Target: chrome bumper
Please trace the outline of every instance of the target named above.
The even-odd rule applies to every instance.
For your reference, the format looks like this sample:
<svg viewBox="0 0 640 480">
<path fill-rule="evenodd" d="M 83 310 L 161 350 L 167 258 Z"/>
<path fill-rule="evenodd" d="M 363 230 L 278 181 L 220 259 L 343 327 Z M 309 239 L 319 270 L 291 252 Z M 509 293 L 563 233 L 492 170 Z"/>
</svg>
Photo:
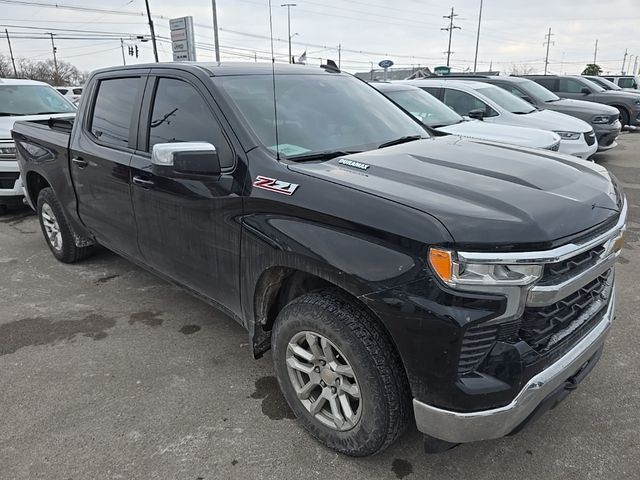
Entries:
<svg viewBox="0 0 640 480">
<path fill-rule="evenodd" d="M 414 413 L 418 430 L 425 434 L 453 443 L 462 443 L 499 438 L 509 434 L 528 418 L 528 417 L 546 397 L 557 389 L 568 379 L 577 373 L 586 362 L 593 357 L 603 344 L 615 315 L 615 288 L 604 317 L 591 331 L 568 352 L 556 362 L 530 380 L 511 403 L 505 406 L 488 410 L 464 413 L 445 410 L 413 400 Z"/>
</svg>

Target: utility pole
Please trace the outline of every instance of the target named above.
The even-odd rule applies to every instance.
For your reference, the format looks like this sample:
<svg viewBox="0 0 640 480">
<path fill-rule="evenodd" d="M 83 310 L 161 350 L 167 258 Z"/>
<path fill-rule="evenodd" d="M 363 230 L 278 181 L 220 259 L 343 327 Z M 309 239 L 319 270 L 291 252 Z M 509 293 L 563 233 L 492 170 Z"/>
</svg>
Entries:
<svg viewBox="0 0 640 480">
<path fill-rule="evenodd" d="M 634 63 L 634 65 L 632 74 L 635 75 L 637 75 L 638 69 L 638 56 L 637 54 Z"/>
<path fill-rule="evenodd" d="M 220 62 L 219 40 L 218 35 L 218 28 L 217 13 L 216 0 L 212 0 L 213 21 L 214 37 L 214 42 L 215 54 L 216 62 Z"/>
<path fill-rule="evenodd" d="M 448 46 L 448 50 L 444 53 L 447 53 L 447 61 L 446 65 L 449 66 L 450 62 L 451 48 L 452 37 L 452 33 L 454 29 L 461 29 L 461 27 L 453 25 L 454 18 L 459 15 L 454 13 L 454 8 L 452 7 L 450 15 L 442 17 L 450 20 L 449 26 L 441 29 L 441 30 L 448 31 L 449 35 Z"/>
<path fill-rule="evenodd" d="M 341 44 L 339 44 L 338 47 L 338 67 L 340 70 L 341 66 Z"/>
<path fill-rule="evenodd" d="M 154 26 L 151 15 L 148 0 L 145 0 L 146 9 L 152 42 L 155 61 L 157 64 L 158 60 L 158 54 Z"/>
<path fill-rule="evenodd" d="M 121 49 L 123 65 L 127 66 L 126 65 L 126 63 L 124 49 L 124 43 L 123 38 L 120 38 L 121 44 Z"/>
<path fill-rule="evenodd" d="M 625 68 L 626 60 L 628 53 L 627 49 L 625 49 L 625 50 L 622 67 L 621 74 L 624 75 L 625 73 Z"/>
<path fill-rule="evenodd" d="M 546 45 L 546 49 L 545 66 L 544 74 L 547 75 L 549 59 L 549 49 L 551 44 L 555 45 L 555 42 L 551 42 L 551 38 L 554 34 L 551 33 L 551 27 L 549 27 L 548 34 L 545 35 L 546 42 L 543 42 L 543 46 Z"/>
<path fill-rule="evenodd" d="M 282 7 L 287 7 L 288 32 L 288 37 L 289 63 L 293 63 L 292 56 L 291 37 L 292 39 L 291 31 L 290 10 L 291 7 L 295 7 L 297 5 L 294 3 L 287 3 L 285 4 L 281 4 Z"/>
<path fill-rule="evenodd" d="M 58 85 L 60 84 L 60 80 L 56 55 L 57 49 L 54 42 L 54 38 L 53 33 L 50 33 L 51 42 L 52 46 L 55 74 L 54 82 L 57 86 Z"/>
<path fill-rule="evenodd" d="M 478 21 L 478 23 L 476 45 L 474 60 L 474 65 L 473 72 L 476 73 L 479 44 L 479 43 L 481 24 L 482 11 L 483 5 L 483 0 L 480 0 L 480 7 Z"/>
<path fill-rule="evenodd" d="M 595 44 L 594 55 L 593 64 L 597 64 L 597 59 L 598 43 L 598 39 L 596 39 Z"/>
<path fill-rule="evenodd" d="M 8 31 L 8 29 L 5 29 L 5 32 L 7 40 L 10 53 L 10 57 L 12 62 L 14 73 L 14 77 L 17 78 L 17 71 L 11 43 Z"/>
</svg>

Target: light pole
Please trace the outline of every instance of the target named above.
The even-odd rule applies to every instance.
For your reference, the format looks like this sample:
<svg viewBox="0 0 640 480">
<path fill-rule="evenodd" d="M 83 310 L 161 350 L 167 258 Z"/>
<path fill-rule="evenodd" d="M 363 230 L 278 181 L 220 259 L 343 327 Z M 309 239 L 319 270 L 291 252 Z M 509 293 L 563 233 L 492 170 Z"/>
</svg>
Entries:
<svg viewBox="0 0 640 480">
<path fill-rule="evenodd" d="M 481 23 L 482 12 L 483 4 L 483 0 L 480 0 L 480 7 L 478 21 L 476 44 L 474 60 L 474 65 L 473 72 L 476 73 L 477 63 L 479 44 L 480 33 Z"/>
<path fill-rule="evenodd" d="M 214 35 L 214 42 L 215 54 L 216 62 L 220 62 L 219 40 L 218 35 L 218 28 L 217 13 L 216 0 L 212 0 L 213 21 Z"/>
<path fill-rule="evenodd" d="M 289 37 L 288 45 L 289 55 L 288 53 L 289 59 L 289 63 L 292 63 L 292 55 L 291 40 L 293 36 L 297 35 L 298 34 L 291 35 L 290 9 L 291 7 L 295 7 L 297 5 L 294 3 L 288 3 L 284 4 L 281 4 L 282 7 L 287 7 L 288 30 L 288 39 Z"/>
</svg>

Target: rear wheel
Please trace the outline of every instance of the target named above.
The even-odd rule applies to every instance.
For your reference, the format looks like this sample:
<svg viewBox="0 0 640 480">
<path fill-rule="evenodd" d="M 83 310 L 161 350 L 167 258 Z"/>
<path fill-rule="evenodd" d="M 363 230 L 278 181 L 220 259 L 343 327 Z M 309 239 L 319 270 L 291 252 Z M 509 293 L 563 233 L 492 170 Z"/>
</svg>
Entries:
<svg viewBox="0 0 640 480">
<path fill-rule="evenodd" d="M 398 354 L 387 333 L 376 320 L 342 296 L 327 292 L 304 295 L 292 301 L 278 315 L 272 337 L 274 367 L 282 391 L 289 405 L 304 427 L 323 444 L 344 454 L 355 456 L 371 455 L 385 448 L 400 436 L 408 424 L 410 416 L 410 397 L 407 379 Z"/>
<path fill-rule="evenodd" d="M 76 246 L 72 229 L 67 222 L 62 209 L 52 189 L 50 188 L 43 188 L 38 195 L 37 208 L 38 216 L 42 231 L 48 246 L 55 257 L 59 260 L 65 263 L 73 263 L 82 259 L 89 255 L 93 250 L 93 246 L 81 247 Z"/>
</svg>

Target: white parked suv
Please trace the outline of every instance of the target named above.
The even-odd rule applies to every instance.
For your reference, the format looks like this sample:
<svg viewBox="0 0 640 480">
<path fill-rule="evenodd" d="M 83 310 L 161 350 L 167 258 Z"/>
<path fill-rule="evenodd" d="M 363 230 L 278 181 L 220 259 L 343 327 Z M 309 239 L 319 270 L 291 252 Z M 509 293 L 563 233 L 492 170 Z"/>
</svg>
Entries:
<svg viewBox="0 0 640 480">
<path fill-rule="evenodd" d="M 56 86 L 55 89 L 73 103 L 77 104 L 79 101 L 83 92 L 83 87 L 77 86 Z"/>
<path fill-rule="evenodd" d="M 499 87 L 481 82 L 458 80 L 425 79 L 403 81 L 398 83 L 414 85 L 427 91 L 461 115 L 483 120 L 490 123 L 544 129 L 557 133 L 561 139 L 559 151 L 585 159 L 591 157 L 597 150 L 598 146 L 595 134 L 591 126 L 582 120 L 557 112 L 537 108 L 507 91 Z"/>
<path fill-rule="evenodd" d="M 371 83 L 371 85 L 382 93 L 388 98 L 415 117 L 426 126 L 444 133 L 458 136 L 527 147 L 558 151 L 560 143 L 560 137 L 551 131 L 532 128 L 499 125 L 471 119 L 465 119 L 449 107 L 425 91 L 417 87 L 395 83 Z"/>
<path fill-rule="evenodd" d="M 75 115 L 76 107 L 46 83 L 28 80 L 12 79 L 0 79 L 0 213 L 4 213 L 8 206 L 13 206 L 21 204 L 24 197 L 23 186 L 20 176 L 16 155 L 16 149 L 10 133 L 16 120 L 34 120 L 65 116 Z"/>
</svg>

